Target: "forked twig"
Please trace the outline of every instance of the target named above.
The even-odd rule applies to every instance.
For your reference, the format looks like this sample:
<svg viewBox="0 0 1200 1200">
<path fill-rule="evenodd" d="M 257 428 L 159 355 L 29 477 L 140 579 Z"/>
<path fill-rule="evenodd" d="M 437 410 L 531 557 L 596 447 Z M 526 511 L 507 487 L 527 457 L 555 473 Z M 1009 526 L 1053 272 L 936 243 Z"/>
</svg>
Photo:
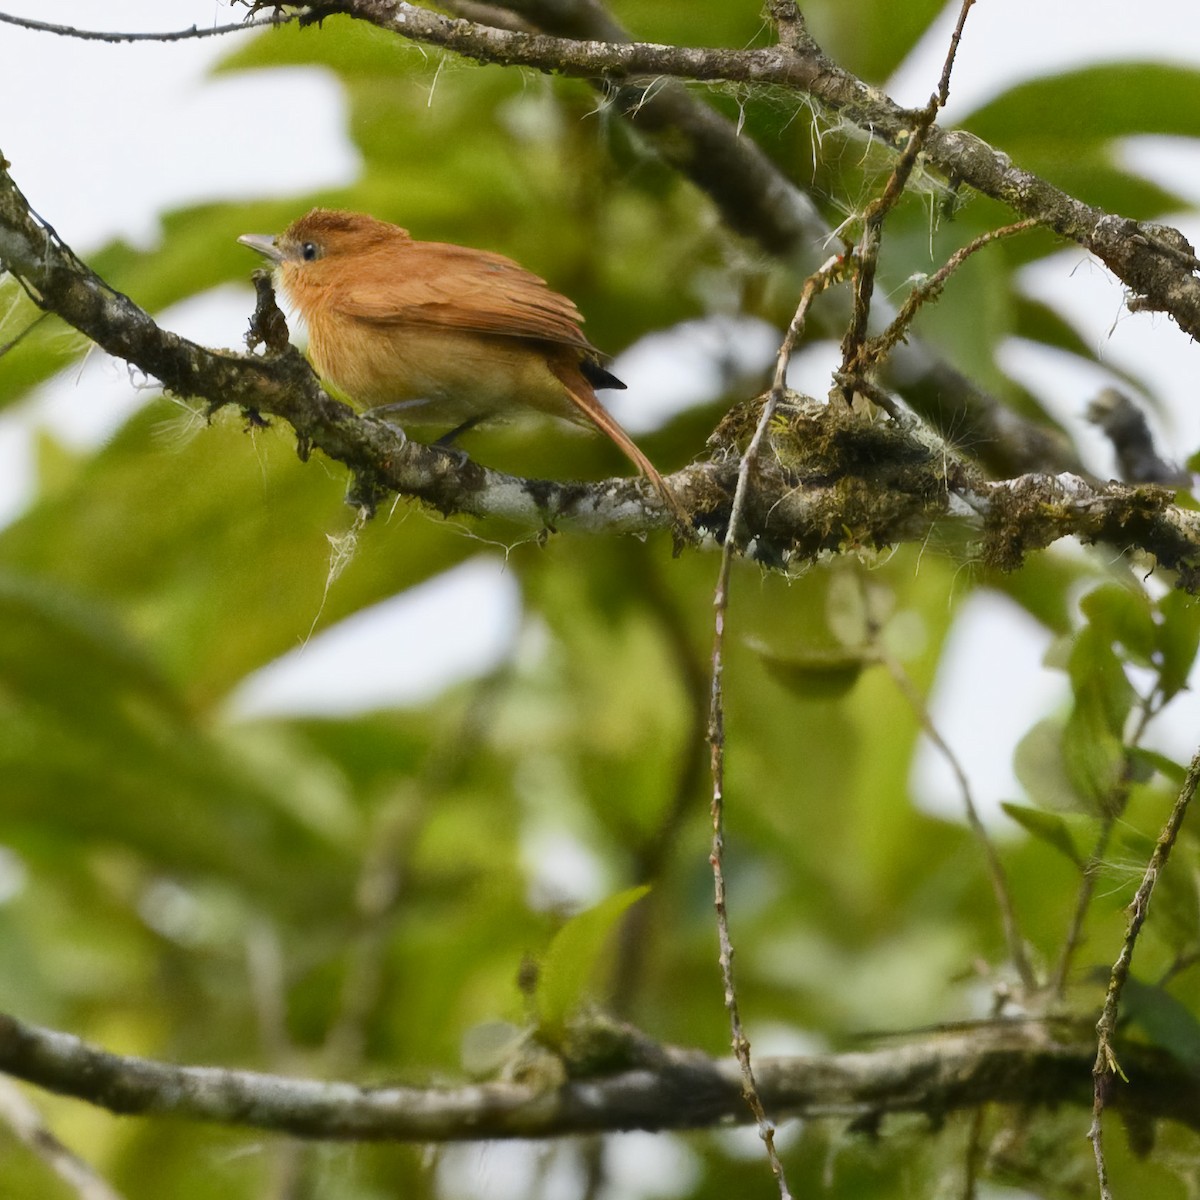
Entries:
<svg viewBox="0 0 1200 1200">
<path fill-rule="evenodd" d="M 737 545 L 751 479 L 766 434 L 785 389 L 787 367 L 814 298 L 833 283 L 843 280 L 849 267 L 846 256 L 838 254 L 806 279 L 798 305 L 779 350 L 772 384 L 753 435 L 741 459 L 714 594 L 714 638 L 708 738 L 710 743 L 713 786 L 711 809 L 712 833 L 710 860 L 713 872 L 720 964 L 734 1052 L 741 1069 L 744 1096 L 756 1122 L 783 1200 L 790 1200 L 791 1193 L 774 1142 L 774 1129 L 763 1107 L 755 1081 L 749 1043 L 742 1025 L 733 969 L 734 948 L 730 937 L 724 869 L 724 725 L 723 692 L 724 640 L 732 562 Z M 883 220 L 899 200 L 913 169 L 925 137 L 947 95 L 951 70 L 966 15 L 974 0 L 965 0 L 940 80 L 938 94 L 932 96 L 883 191 L 868 208 L 856 266 L 854 309 L 843 343 L 842 372 L 849 377 L 861 374 L 859 357 L 864 344 Z M 783 28 L 804 29 L 797 9 L 783 2 L 773 7 L 772 14 Z"/>
<path fill-rule="evenodd" d="M 897 315 L 883 332 L 865 341 L 858 357 L 860 368 L 868 368 L 882 361 L 906 335 L 920 308 L 940 295 L 950 277 L 970 256 L 995 241 L 1007 238 L 1037 227 L 1042 223 L 1035 217 L 985 232 L 955 251 L 938 270 L 912 289 Z"/>
</svg>

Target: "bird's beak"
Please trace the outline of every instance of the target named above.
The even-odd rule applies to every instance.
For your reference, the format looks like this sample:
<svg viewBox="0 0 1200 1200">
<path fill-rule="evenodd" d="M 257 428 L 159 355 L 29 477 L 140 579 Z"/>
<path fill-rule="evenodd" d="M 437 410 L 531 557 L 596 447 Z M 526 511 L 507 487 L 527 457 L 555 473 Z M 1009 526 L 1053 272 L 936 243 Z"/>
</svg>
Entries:
<svg viewBox="0 0 1200 1200">
<path fill-rule="evenodd" d="M 277 245 L 275 237 L 271 235 L 248 234 L 238 237 L 238 242 L 258 252 L 275 263 L 280 263 L 284 261 L 284 254 Z"/>
</svg>

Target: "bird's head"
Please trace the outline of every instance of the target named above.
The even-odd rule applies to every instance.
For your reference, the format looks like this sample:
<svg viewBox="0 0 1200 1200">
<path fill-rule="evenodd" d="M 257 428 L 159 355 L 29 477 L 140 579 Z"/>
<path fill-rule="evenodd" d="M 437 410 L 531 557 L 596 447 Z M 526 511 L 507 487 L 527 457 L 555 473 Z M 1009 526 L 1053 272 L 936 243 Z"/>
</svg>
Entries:
<svg viewBox="0 0 1200 1200">
<path fill-rule="evenodd" d="M 372 254 L 411 240 L 407 230 L 362 213 L 316 208 L 294 222 L 279 235 L 248 234 L 238 238 L 238 242 L 259 252 L 289 275 L 299 273 L 308 278 L 322 277 L 335 269 L 351 265 L 358 256 Z"/>
</svg>

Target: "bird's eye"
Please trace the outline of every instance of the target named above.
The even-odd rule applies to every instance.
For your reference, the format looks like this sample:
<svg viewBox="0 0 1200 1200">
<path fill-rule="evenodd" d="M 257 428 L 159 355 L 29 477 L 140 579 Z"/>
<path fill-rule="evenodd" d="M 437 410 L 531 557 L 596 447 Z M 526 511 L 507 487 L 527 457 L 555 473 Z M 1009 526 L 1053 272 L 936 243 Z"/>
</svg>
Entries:
<svg viewBox="0 0 1200 1200">
<path fill-rule="evenodd" d="M 310 241 L 302 244 L 301 251 L 302 258 L 306 261 L 313 261 L 319 257 L 319 249 L 316 243 Z"/>
</svg>

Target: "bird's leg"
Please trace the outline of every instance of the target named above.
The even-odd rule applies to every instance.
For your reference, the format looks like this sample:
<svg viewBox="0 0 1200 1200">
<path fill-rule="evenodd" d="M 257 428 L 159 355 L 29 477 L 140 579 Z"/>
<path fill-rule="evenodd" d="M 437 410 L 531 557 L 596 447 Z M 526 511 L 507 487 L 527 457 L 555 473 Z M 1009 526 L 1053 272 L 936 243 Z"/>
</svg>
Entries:
<svg viewBox="0 0 1200 1200">
<path fill-rule="evenodd" d="M 483 421 L 488 414 L 478 413 L 469 418 L 437 439 L 433 444 L 439 447 L 446 448 L 452 447 L 458 437 Z"/>
</svg>

